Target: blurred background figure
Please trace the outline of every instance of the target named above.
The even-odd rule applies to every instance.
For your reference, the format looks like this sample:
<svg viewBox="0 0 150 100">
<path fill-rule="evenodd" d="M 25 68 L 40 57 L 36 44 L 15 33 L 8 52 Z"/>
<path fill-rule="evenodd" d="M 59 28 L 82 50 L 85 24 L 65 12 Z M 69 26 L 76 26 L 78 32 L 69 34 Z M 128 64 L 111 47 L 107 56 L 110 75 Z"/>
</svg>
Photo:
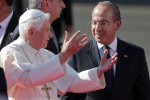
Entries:
<svg viewBox="0 0 150 100">
<path fill-rule="evenodd" d="M 11 42 L 12 33 L 17 25 L 18 25 L 19 16 L 16 14 L 16 12 L 12 10 L 12 7 L 14 0 L 0 0 L 0 50 L 5 46 Z"/>
<path fill-rule="evenodd" d="M 15 12 L 18 12 L 16 13 L 20 16 L 21 15 L 27 10 L 28 0 L 14 0 L 13 8 Z"/>
<path fill-rule="evenodd" d="M 4 69 L 0 67 L 0 100 L 8 100 L 7 87 L 5 75 L 3 70 Z"/>
<path fill-rule="evenodd" d="M 55 33 L 56 37 L 59 42 L 61 42 L 60 38 L 64 35 L 64 31 L 68 31 L 70 34 L 73 30 L 73 20 L 72 16 L 73 18 L 72 11 L 72 1 L 70 0 L 63 0 L 65 5 L 66 5 L 66 7 L 62 12 L 60 18 L 56 19 L 52 24 L 52 27 Z"/>
</svg>

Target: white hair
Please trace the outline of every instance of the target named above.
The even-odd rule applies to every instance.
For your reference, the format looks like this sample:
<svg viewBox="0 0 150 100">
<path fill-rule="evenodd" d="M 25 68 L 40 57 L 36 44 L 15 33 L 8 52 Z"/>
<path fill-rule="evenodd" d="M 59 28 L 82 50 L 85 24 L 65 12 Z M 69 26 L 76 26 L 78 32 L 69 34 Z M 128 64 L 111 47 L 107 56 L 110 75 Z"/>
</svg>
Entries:
<svg viewBox="0 0 150 100">
<path fill-rule="evenodd" d="M 45 13 L 39 10 L 35 9 L 30 9 L 32 10 L 28 10 L 20 17 L 19 22 L 19 33 L 21 37 L 22 35 L 27 33 L 29 29 L 29 28 L 33 28 L 37 30 L 40 30 L 43 25 L 45 21 L 49 21 L 50 15 L 47 13 Z"/>
<path fill-rule="evenodd" d="M 40 9 L 42 1 L 43 0 L 28 0 L 28 5 L 29 3 L 28 9 Z"/>
</svg>

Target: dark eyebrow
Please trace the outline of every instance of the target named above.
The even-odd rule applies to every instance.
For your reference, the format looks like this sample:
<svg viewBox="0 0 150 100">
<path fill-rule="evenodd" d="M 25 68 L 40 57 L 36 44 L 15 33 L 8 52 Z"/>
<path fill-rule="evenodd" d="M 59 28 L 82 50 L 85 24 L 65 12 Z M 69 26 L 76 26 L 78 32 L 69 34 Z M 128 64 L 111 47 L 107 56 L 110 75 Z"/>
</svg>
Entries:
<svg viewBox="0 0 150 100">
<path fill-rule="evenodd" d="M 104 19 L 104 20 L 99 21 L 95 20 L 91 20 L 93 21 L 102 22 L 108 22 L 109 24 L 109 21 Z"/>
</svg>

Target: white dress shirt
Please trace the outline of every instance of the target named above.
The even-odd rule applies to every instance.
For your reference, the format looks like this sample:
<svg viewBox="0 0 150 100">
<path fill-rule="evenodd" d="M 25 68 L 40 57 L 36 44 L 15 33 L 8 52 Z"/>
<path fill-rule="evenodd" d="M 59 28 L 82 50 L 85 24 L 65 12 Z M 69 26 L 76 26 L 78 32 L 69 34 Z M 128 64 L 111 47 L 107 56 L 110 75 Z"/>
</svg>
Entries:
<svg viewBox="0 0 150 100">
<path fill-rule="evenodd" d="M 22 39 L 18 37 L 18 39 L 5 47 L 1 50 L 0 55 L 0 64 L 4 69 L 8 87 L 8 93 L 10 100 L 48 100 L 45 91 L 43 91 L 43 85 L 45 84 L 50 88 L 48 91 L 50 95 L 51 100 L 58 100 L 59 98 L 57 97 L 58 93 L 58 91 L 62 93 L 71 92 L 81 93 L 95 90 L 102 89 L 105 87 L 105 82 L 104 75 L 101 76 L 103 77 L 98 78 L 97 72 L 97 68 L 95 68 L 81 72 L 79 74 L 68 65 L 66 64 L 63 65 L 64 67 L 61 66 L 58 55 L 55 55 L 49 51 L 45 49 L 41 49 L 38 51 L 34 49 Z M 65 68 L 65 72 L 64 70 L 63 68 Z"/>
</svg>

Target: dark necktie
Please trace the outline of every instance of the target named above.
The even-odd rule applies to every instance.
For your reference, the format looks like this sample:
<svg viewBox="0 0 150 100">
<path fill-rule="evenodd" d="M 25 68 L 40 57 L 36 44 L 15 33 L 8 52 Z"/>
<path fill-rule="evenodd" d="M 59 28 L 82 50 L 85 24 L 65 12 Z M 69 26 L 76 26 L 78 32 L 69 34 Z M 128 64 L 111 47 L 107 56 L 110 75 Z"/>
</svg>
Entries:
<svg viewBox="0 0 150 100">
<path fill-rule="evenodd" d="M 106 88 L 108 92 L 108 94 L 110 94 L 112 90 L 114 78 L 114 75 L 113 68 L 112 68 L 103 75 L 105 75 L 106 83 Z M 108 46 L 104 46 L 104 49 L 108 49 L 108 53 L 107 58 L 108 60 L 111 56 L 110 55 L 110 49 L 112 49 Z"/>
</svg>

